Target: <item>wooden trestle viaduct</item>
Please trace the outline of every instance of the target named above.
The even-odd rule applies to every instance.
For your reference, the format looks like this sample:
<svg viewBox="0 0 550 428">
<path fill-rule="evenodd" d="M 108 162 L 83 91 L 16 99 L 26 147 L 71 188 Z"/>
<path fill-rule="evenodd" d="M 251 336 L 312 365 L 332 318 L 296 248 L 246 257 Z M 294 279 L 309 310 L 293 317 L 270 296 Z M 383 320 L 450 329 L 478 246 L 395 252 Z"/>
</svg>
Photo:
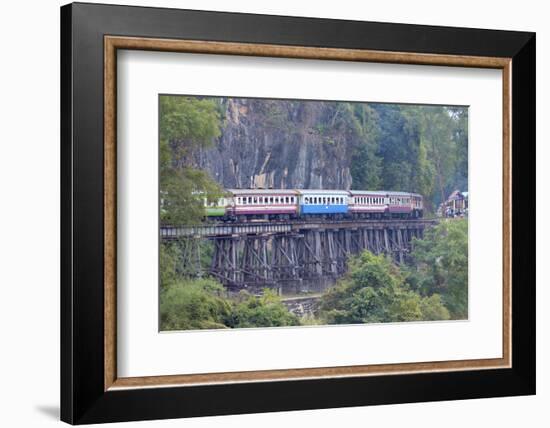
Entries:
<svg viewBox="0 0 550 428">
<path fill-rule="evenodd" d="M 304 221 L 208 224 L 196 226 L 161 226 L 160 236 L 163 241 L 175 241 L 180 248 L 181 258 L 177 269 L 190 276 L 210 275 L 216 277 L 229 289 L 237 290 L 245 288 L 254 289 L 268 287 L 298 291 L 324 288 L 323 284 L 340 276 L 346 271 L 346 261 L 349 255 L 358 253 L 366 249 L 376 254 L 384 253 L 390 255 L 399 263 L 404 263 L 412 247 L 414 237 L 421 238 L 426 227 L 435 224 L 436 220 L 419 219 L 415 220 L 382 220 Z M 204 244 L 205 240 L 211 241 L 210 265 L 205 267 Z"/>
</svg>

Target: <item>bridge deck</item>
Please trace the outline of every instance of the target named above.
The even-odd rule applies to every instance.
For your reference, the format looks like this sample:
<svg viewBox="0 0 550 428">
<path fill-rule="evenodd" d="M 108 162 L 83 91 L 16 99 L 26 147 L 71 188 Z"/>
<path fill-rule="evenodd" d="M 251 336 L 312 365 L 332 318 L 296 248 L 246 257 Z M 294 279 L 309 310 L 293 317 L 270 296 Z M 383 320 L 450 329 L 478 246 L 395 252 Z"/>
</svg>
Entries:
<svg viewBox="0 0 550 428">
<path fill-rule="evenodd" d="M 172 240 L 185 237 L 218 238 L 233 236 L 270 234 L 282 234 L 313 230 L 368 229 L 404 229 L 424 227 L 438 223 L 438 219 L 421 219 L 411 220 L 394 219 L 390 220 L 328 220 L 306 221 L 264 222 L 234 223 L 221 223 L 190 226 L 160 226 L 160 237 L 164 240 Z"/>
</svg>

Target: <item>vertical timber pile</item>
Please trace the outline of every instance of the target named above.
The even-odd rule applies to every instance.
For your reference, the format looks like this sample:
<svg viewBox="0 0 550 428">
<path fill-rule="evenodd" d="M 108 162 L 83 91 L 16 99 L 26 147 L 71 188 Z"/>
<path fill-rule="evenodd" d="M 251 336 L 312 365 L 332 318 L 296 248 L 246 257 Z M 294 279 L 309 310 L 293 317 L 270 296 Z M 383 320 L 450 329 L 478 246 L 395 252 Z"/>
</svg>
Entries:
<svg viewBox="0 0 550 428">
<path fill-rule="evenodd" d="M 229 289 L 243 289 L 260 290 L 266 287 L 278 287 L 278 291 L 310 289 L 332 282 L 346 272 L 348 256 L 368 250 L 376 254 L 389 254 L 397 263 L 405 263 L 414 244 L 414 238 L 422 238 L 424 229 L 431 222 L 419 220 L 420 221 L 403 221 L 324 222 L 314 223 L 296 222 L 283 228 L 279 227 L 257 225 L 246 227 L 234 226 L 228 234 L 227 226 L 220 234 L 208 232 L 201 235 L 198 229 L 193 229 L 193 234 L 187 233 L 180 237 L 168 239 L 176 242 L 179 247 L 180 258 L 177 268 L 178 272 L 186 276 L 200 277 L 206 275 L 213 275 Z M 209 269 L 204 266 L 205 258 L 203 254 L 205 244 L 212 247 L 211 263 Z M 209 231 L 214 229 L 210 226 L 203 229 Z"/>
</svg>

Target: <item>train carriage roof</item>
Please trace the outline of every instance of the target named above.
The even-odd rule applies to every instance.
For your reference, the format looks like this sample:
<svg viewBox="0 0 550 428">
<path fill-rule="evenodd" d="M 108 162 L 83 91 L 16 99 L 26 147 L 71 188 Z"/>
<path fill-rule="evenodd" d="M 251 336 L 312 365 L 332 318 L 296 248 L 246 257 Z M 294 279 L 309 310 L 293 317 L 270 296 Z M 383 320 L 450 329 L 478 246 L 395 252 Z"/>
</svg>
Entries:
<svg viewBox="0 0 550 428">
<path fill-rule="evenodd" d="M 297 191 L 293 189 L 227 189 L 227 191 L 234 195 L 259 195 L 257 196 L 266 195 L 298 195 Z"/>
<path fill-rule="evenodd" d="M 351 196 L 362 195 L 369 195 L 380 196 L 384 196 L 388 195 L 388 191 L 379 191 L 361 190 L 350 190 L 349 192 Z"/>
<path fill-rule="evenodd" d="M 318 189 L 297 189 L 296 192 L 301 195 L 330 195 L 345 196 L 349 196 L 349 192 L 345 190 L 340 190 Z"/>
</svg>

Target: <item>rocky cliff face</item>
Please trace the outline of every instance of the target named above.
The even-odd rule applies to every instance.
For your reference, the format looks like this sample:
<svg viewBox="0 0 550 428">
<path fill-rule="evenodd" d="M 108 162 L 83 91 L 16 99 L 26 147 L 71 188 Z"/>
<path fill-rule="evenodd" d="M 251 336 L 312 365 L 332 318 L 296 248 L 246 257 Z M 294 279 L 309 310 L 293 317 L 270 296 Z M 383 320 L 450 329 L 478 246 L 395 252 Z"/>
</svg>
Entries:
<svg viewBox="0 0 550 428">
<path fill-rule="evenodd" d="M 196 162 L 199 167 L 206 170 L 225 188 L 294 188 L 325 189 L 350 189 L 352 184 L 350 170 L 353 145 L 349 142 L 353 137 L 345 127 L 339 128 L 336 124 L 338 120 L 338 112 L 333 103 L 314 102 L 310 103 L 276 100 L 236 99 L 220 100 L 223 116 L 222 134 L 213 147 L 196 154 Z"/>
</svg>

